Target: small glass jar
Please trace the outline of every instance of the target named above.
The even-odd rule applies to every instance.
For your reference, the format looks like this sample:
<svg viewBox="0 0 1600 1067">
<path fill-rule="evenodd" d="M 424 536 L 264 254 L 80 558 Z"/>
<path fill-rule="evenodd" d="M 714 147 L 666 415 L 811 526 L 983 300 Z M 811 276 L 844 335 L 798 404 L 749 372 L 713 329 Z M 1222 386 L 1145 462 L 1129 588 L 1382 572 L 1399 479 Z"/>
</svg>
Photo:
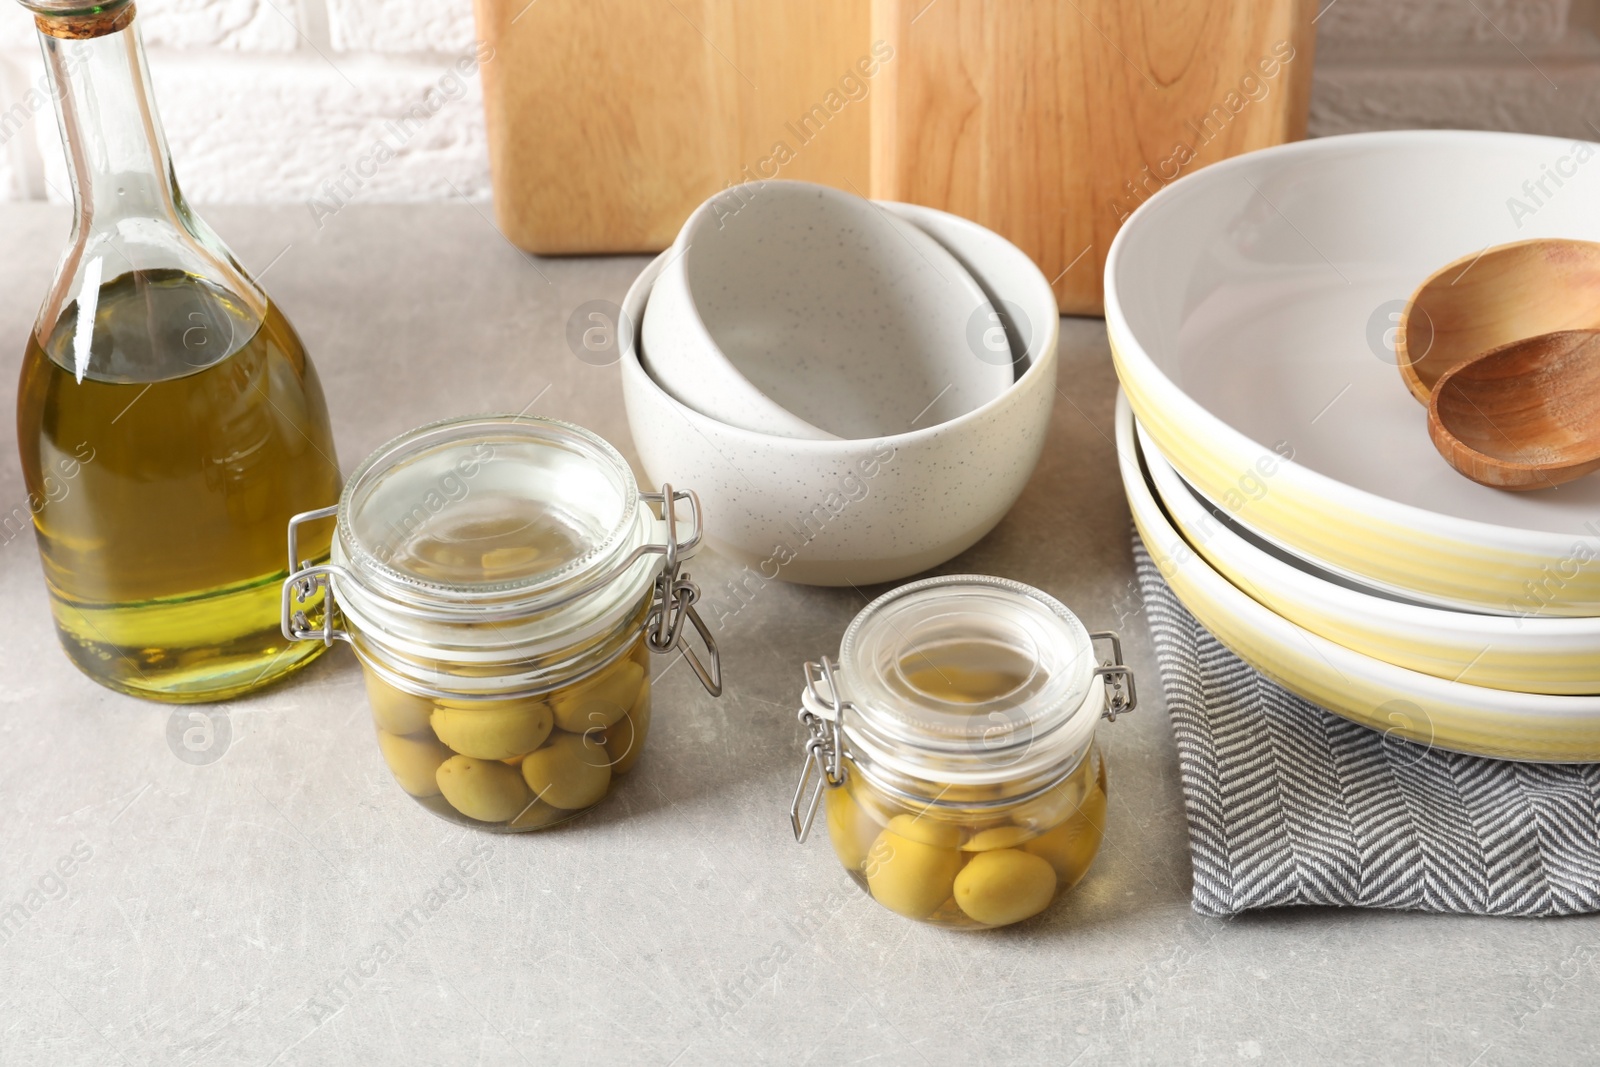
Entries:
<svg viewBox="0 0 1600 1067">
<path fill-rule="evenodd" d="M 1106 805 L 1105 765 L 1094 736 L 1098 722 L 1134 709 L 1137 693 L 1114 632 L 1090 634 L 1065 606 L 1037 589 L 996 577 L 961 575 L 926 579 L 894 590 L 864 607 L 843 636 L 838 662 L 807 663 L 800 719 L 807 730 L 806 759 L 790 813 L 797 840 L 803 842 L 821 806 L 832 846 L 851 877 L 879 903 L 903 916 L 940 926 L 970 929 L 1004 926 L 1037 915 L 1084 876 L 1101 843 Z M 1111 644 L 1112 659 L 1099 664 L 1092 644 L 1099 639 Z"/>
<path fill-rule="evenodd" d="M 714 641 L 693 607 L 699 591 L 678 568 L 700 543 L 700 503 L 692 492 L 641 493 L 623 457 L 599 436 L 563 422 L 523 416 L 475 416 L 426 425 L 380 447 L 352 475 L 337 506 L 296 516 L 289 525 L 290 572 L 283 591 L 283 629 L 290 640 L 348 641 L 362 665 L 379 747 L 398 784 L 427 808 L 458 823 L 511 833 L 551 826 L 593 806 L 636 764 L 647 738 L 651 707 L 649 654 L 679 650 L 713 696 L 721 694 L 720 665 Z M 297 551 L 301 526 L 337 517 L 329 563 L 309 567 Z M 693 626 L 706 644 L 707 662 L 690 650 L 685 622 Z M 687 537 L 679 533 L 678 504 L 689 511 Z"/>
</svg>

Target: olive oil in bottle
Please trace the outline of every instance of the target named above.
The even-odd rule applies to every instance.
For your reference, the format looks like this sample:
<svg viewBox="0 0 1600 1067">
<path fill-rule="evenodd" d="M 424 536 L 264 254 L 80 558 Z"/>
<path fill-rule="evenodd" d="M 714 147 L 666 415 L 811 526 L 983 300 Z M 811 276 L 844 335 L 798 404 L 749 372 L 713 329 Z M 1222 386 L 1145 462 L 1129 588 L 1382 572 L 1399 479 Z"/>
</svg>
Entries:
<svg viewBox="0 0 1600 1067">
<path fill-rule="evenodd" d="M 77 213 L 71 242 L 25 351 L 18 397 L 18 440 L 33 522 L 58 635 L 70 659 L 94 680 L 119 691 L 173 702 L 217 701 L 261 686 L 312 659 L 324 646 L 286 641 L 279 629 L 281 584 L 286 575 L 286 527 L 290 515 L 335 503 L 341 482 L 320 383 L 293 328 L 210 229 L 188 209 L 174 181 L 149 87 L 131 1 L 86 8 L 53 0 L 27 0 L 40 31 L 72 174 Z M 329 530 L 312 527 L 301 544 L 307 560 L 326 556 Z"/>
<path fill-rule="evenodd" d="M 288 516 L 336 500 L 340 489 L 328 421 L 315 373 L 289 323 L 271 306 L 259 324 L 225 292 L 175 270 L 127 273 L 98 289 L 91 355 L 81 379 L 73 366 L 80 302 L 70 306 L 45 344 L 29 339 L 19 395 L 19 438 L 29 492 L 45 502 L 35 515 L 36 532 L 58 630 L 69 655 L 84 671 L 119 690 L 169 698 L 217 699 L 243 690 L 291 661 L 305 645 L 288 645 L 279 631 L 280 586 L 285 574 L 285 527 Z"/>
</svg>

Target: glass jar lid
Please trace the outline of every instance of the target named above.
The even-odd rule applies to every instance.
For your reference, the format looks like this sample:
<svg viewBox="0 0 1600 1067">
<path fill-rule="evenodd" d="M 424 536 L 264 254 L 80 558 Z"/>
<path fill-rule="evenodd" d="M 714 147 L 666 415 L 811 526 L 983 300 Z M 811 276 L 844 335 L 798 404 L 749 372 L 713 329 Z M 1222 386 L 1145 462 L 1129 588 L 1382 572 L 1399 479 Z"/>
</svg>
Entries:
<svg viewBox="0 0 1600 1067">
<path fill-rule="evenodd" d="M 391 685 L 416 695 L 488 700 L 537 695 L 601 669 L 642 633 L 652 652 L 680 652 L 712 696 L 721 693 L 720 659 L 715 641 L 694 607 L 700 590 L 680 568 L 702 542 L 703 518 L 697 496 L 688 489 L 641 493 L 625 459 L 601 437 L 571 424 L 538 417 L 487 415 L 456 418 L 421 427 L 386 443 L 356 468 L 337 505 L 293 516 L 288 529 L 290 572 L 282 588 L 281 629 L 287 640 L 349 641 L 365 664 Z M 302 560 L 297 549 L 301 525 L 330 518 L 338 520 L 327 563 Z M 704 661 L 685 640 L 690 629 L 699 635 L 710 661 Z"/>
<path fill-rule="evenodd" d="M 365 663 L 392 685 L 417 694 L 491 697 L 538 692 L 601 668 L 664 610 L 657 582 L 698 544 L 698 505 L 691 502 L 695 533 L 678 543 L 675 520 L 659 519 L 646 501 L 664 499 L 663 494 L 641 494 L 624 458 L 603 439 L 577 426 L 543 418 L 493 415 L 457 418 L 421 427 L 380 446 L 351 476 L 336 508 L 299 516 L 291 522 L 291 554 L 298 523 L 333 514 L 338 520 L 326 566 L 299 562 L 285 587 L 284 633 L 295 638 L 347 639 Z M 334 629 L 334 609 L 326 608 L 320 634 L 296 607 L 309 603 L 318 583 L 325 584 L 344 629 Z M 675 635 L 658 625 L 651 646 L 666 649 Z"/>
<path fill-rule="evenodd" d="M 1087 751 L 1099 719 L 1108 711 L 1108 693 L 1101 681 L 1108 670 L 1096 664 L 1092 637 L 1069 609 L 1042 591 L 1004 578 L 958 574 L 911 583 L 879 598 L 863 609 L 844 634 L 837 670 L 825 662 L 818 673 L 808 664 L 808 687 L 802 698 L 802 716 L 838 724 L 836 746 L 867 768 L 876 767 L 897 777 L 947 785 L 1021 784 L 1051 779 L 1071 770 Z"/>
<path fill-rule="evenodd" d="M 402 435 L 375 451 L 351 477 L 341 500 L 337 541 L 350 567 L 366 582 L 398 599 L 470 615 L 486 606 L 544 599 L 637 548 L 641 506 L 637 486 L 626 462 L 609 443 L 583 428 L 553 420 L 513 416 L 476 416 L 442 421 Z"/>
<path fill-rule="evenodd" d="M 1087 629 L 1064 605 L 1036 589 L 1000 577 L 961 575 L 920 580 L 879 597 L 859 614 L 844 635 L 839 656 L 843 694 L 878 736 L 914 747 L 938 751 L 1002 750 L 1051 733 L 1082 706 L 1093 680 L 1094 657 Z"/>
</svg>

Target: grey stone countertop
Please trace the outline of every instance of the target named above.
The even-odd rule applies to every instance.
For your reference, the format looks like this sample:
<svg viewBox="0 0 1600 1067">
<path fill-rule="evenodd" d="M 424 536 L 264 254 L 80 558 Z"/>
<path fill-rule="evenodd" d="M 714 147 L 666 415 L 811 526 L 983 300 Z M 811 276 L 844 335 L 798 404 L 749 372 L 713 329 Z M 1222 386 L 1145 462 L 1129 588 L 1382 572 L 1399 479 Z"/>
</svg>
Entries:
<svg viewBox="0 0 1600 1067">
<path fill-rule="evenodd" d="M 797 847 L 786 818 L 801 751 L 794 709 L 802 661 L 831 651 L 864 600 L 856 591 L 767 584 L 721 632 L 728 693 L 712 701 L 682 668 L 661 677 L 650 746 L 639 766 L 600 808 L 553 832 L 505 837 L 466 831 L 431 815 L 394 785 L 374 743 L 356 661 L 341 647 L 281 686 L 220 708 L 229 738 L 203 766 L 180 760 L 167 740 L 174 709 L 117 695 L 80 676 L 57 647 L 31 536 L 0 543 L 0 913 L 24 905 L 0 935 L 0 1064 L 258 1064 L 894 1063 L 1399 1062 L 1466 1064 L 1595 1060 L 1600 1037 L 1600 921 L 1509 920 L 1307 909 L 1212 922 L 1193 915 L 1178 761 L 1132 579 L 1128 527 L 1110 439 L 1115 381 L 1101 322 L 1066 321 L 1059 394 L 1045 455 L 1019 504 L 992 534 L 941 570 L 1004 574 L 1053 592 L 1095 628 L 1120 628 L 1141 681 L 1142 708 L 1101 732 L 1111 775 L 1107 841 L 1087 880 L 1043 917 L 1002 931 L 960 934 L 919 926 L 882 909 L 855 889 L 820 835 Z M 578 361 L 565 343 L 567 317 L 585 300 L 619 301 L 644 258 L 530 259 L 507 245 L 482 206 L 350 207 L 317 226 L 305 208 L 220 208 L 204 212 L 298 326 L 322 374 L 347 474 L 377 444 L 415 425 L 453 414 L 521 408 L 586 424 L 631 454 L 616 369 Z M 0 321 L 8 411 L 22 347 L 69 228 L 61 207 L 0 207 Z M 0 456 L 0 502 L 26 500 L 10 434 Z M 692 569 L 713 596 L 734 570 L 709 552 Z"/>
</svg>

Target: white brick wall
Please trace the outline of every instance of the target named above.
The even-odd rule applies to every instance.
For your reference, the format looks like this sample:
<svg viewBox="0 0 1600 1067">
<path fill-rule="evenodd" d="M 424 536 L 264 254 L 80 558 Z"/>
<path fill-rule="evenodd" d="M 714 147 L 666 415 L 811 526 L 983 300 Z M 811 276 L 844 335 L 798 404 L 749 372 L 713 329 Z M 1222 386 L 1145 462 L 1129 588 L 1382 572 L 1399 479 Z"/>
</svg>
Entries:
<svg viewBox="0 0 1600 1067">
<path fill-rule="evenodd" d="M 139 0 L 140 18 L 180 179 L 195 202 L 308 202 L 342 180 L 342 200 L 484 199 L 490 194 L 479 79 L 452 73 L 458 59 L 474 54 L 470 0 Z M 1321 0 L 1311 131 L 1322 135 L 1362 129 L 1447 126 L 1516 129 L 1600 140 L 1600 0 Z M 53 116 L 46 102 L 19 133 L 0 144 L 0 199 L 62 197 L 67 186 Z M 14 0 L 0 0 L 0 115 L 28 102 L 43 73 L 30 18 Z M 389 124 L 419 105 L 437 105 L 403 142 Z M 396 156 L 377 168 L 364 164 L 381 137 Z"/>
<path fill-rule="evenodd" d="M 476 38 L 470 0 L 327 0 L 332 44 L 341 51 L 370 51 L 388 53 L 410 53 L 440 50 L 459 53 L 471 48 Z"/>
<path fill-rule="evenodd" d="M 470 0 L 137 0 L 156 93 L 180 181 L 194 202 L 304 202 L 439 200 L 461 195 L 481 201 L 489 196 L 486 144 Z M 52 110 L 47 101 L 20 132 L 0 145 L 0 199 L 67 197 L 65 167 Z M 14 0 L 0 0 L 0 114 L 39 98 L 25 96 L 45 75 L 31 18 Z M 376 164 L 380 139 L 395 157 Z"/>
</svg>

